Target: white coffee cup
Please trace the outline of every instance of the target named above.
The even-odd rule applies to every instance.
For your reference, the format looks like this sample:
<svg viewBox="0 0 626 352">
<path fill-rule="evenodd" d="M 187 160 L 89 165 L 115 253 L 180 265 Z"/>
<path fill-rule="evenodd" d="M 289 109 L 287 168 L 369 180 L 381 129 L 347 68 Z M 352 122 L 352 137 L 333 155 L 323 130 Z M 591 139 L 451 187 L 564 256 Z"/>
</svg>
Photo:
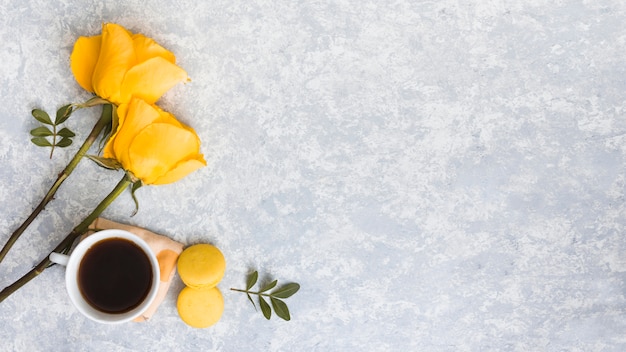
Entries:
<svg viewBox="0 0 626 352">
<path fill-rule="evenodd" d="M 62 265 L 66 267 L 65 279 L 67 291 L 72 302 L 77 309 L 84 315 L 90 319 L 97 322 L 110 324 L 121 323 L 133 320 L 139 316 L 151 305 L 157 295 L 160 278 L 160 274 L 159 265 L 156 256 L 147 243 L 136 235 L 127 231 L 116 229 L 108 229 L 99 231 L 84 238 L 76 247 L 69 256 L 58 253 L 51 253 L 49 258 L 52 262 Z M 116 238 L 130 241 L 143 250 L 150 262 L 152 274 L 151 286 L 145 298 L 135 307 L 128 311 L 121 313 L 108 313 L 97 309 L 88 302 L 81 292 L 79 285 L 78 275 L 82 260 L 89 249 L 102 241 Z"/>
</svg>

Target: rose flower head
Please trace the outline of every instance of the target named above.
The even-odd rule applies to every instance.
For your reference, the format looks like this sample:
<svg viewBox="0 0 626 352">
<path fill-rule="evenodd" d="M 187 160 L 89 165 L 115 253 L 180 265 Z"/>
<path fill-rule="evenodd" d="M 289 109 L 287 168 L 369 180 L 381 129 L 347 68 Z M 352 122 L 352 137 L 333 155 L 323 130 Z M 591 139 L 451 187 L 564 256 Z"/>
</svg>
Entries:
<svg viewBox="0 0 626 352">
<path fill-rule="evenodd" d="M 156 185 L 172 183 L 207 164 L 200 152 L 200 139 L 194 130 L 178 121 L 173 115 L 159 108 L 140 99 L 134 98 L 128 104 L 121 104 L 117 110 L 119 121 L 117 129 L 104 147 L 103 157 L 116 159 L 126 171 L 130 172 L 145 184 L 152 184 Z"/>
<path fill-rule="evenodd" d="M 167 91 L 178 83 L 189 81 L 187 73 L 181 68 L 177 66 L 174 54 L 164 48 L 152 39 L 140 34 L 133 34 L 120 25 L 109 23 L 104 23 L 102 29 L 102 35 L 88 37 L 80 36 L 76 42 L 70 60 L 71 69 L 79 85 L 85 89 L 117 105 L 129 102 L 132 96 L 140 98 L 151 104 L 155 102 Z"/>
</svg>

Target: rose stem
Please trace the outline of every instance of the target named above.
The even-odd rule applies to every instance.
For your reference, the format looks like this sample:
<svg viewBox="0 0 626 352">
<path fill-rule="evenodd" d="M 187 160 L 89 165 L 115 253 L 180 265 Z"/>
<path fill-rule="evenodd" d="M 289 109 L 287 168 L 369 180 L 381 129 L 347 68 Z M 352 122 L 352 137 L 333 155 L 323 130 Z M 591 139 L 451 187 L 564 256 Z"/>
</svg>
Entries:
<svg viewBox="0 0 626 352">
<path fill-rule="evenodd" d="M 59 175 L 55 182 L 41 201 L 26 220 L 13 233 L 0 251 L 0 263 L 4 259 L 8 252 L 17 240 L 37 216 L 53 198 L 57 190 L 61 185 L 69 176 L 105 127 L 111 124 L 112 118 L 112 106 L 106 103 L 103 107 L 101 116 L 84 142 L 73 158 Z"/>
<path fill-rule="evenodd" d="M 86 232 L 90 224 L 128 187 L 132 182 L 129 176 L 125 174 L 124 176 L 115 187 L 82 222 L 73 229 L 59 244 L 52 252 L 59 252 L 71 246 L 78 237 Z M 44 271 L 48 267 L 52 264 L 48 254 L 41 262 L 30 271 L 12 284 L 3 289 L 0 293 L 0 303 L 28 282 Z"/>
</svg>

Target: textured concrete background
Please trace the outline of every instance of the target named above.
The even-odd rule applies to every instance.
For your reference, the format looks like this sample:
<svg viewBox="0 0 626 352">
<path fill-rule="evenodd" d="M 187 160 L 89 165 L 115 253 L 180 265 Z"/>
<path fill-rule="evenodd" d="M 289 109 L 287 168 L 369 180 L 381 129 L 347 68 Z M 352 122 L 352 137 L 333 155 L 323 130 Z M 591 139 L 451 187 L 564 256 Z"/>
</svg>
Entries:
<svg viewBox="0 0 626 352">
<path fill-rule="evenodd" d="M 115 22 L 150 36 L 174 52 L 194 81 L 171 90 L 159 103 L 198 131 L 209 166 L 174 185 L 139 189 L 140 211 L 134 218 L 131 196 L 125 193 L 104 213 L 107 218 L 149 228 L 187 244 L 210 241 L 223 250 L 229 265 L 221 286 L 227 304 L 222 320 L 211 329 L 188 328 L 176 315 L 175 299 L 182 286 L 178 278 L 155 317 L 148 323 L 105 327 L 84 319 L 71 305 L 64 289 L 62 267 L 51 268 L 0 305 L 0 350 L 5 351 L 252 351 L 626 351 L 626 248 L 625 229 L 626 103 L 626 4 L 622 1 L 369 1 L 159 0 L 153 1 L 3 0 L 0 4 L 0 239 L 4 239 L 24 219 L 78 146 L 58 152 L 53 159 L 29 142 L 28 131 L 37 126 L 29 114 L 35 106 L 51 111 L 68 102 L 82 102 L 90 96 L 76 84 L 69 69 L 69 54 L 77 36 L 99 34 L 101 22 Z M 121 175 L 83 162 L 0 266 L 2 287 L 28 271 L 111 190 Z M 265 320 L 242 295 L 228 289 L 243 286 L 247 272 L 258 268 L 264 280 L 298 281 L 303 289 L 288 301 L 293 321 Z M 67 123 L 83 139 L 98 115 L 97 108 L 78 112 Z"/>
</svg>

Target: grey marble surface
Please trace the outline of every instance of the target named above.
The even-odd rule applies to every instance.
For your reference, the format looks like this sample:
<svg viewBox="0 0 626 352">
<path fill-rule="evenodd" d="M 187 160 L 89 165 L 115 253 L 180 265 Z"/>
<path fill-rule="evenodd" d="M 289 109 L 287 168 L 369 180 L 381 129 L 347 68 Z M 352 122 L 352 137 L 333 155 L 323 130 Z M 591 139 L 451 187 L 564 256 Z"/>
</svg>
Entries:
<svg viewBox="0 0 626 352">
<path fill-rule="evenodd" d="M 115 22 L 152 37 L 174 52 L 193 80 L 168 92 L 159 103 L 198 131 L 208 166 L 176 184 L 139 189 L 140 212 L 132 218 L 133 199 L 125 193 L 104 213 L 107 218 L 151 229 L 187 244 L 210 242 L 222 249 L 229 264 L 220 286 L 227 304 L 221 321 L 209 329 L 192 329 L 179 320 L 174 303 L 182 285 L 178 277 L 152 321 L 105 327 L 84 319 L 71 305 L 64 288 L 62 267 L 52 267 L 0 305 L 0 351 L 622 351 L 626 349 L 626 208 L 624 204 L 626 136 L 626 4 L 622 1 L 371 1 L 157 0 L 153 1 L 3 0 L 0 4 L 0 238 L 3 242 L 34 206 L 77 147 L 58 152 L 53 159 L 29 142 L 28 131 L 37 126 L 28 114 L 35 106 L 51 111 L 68 102 L 82 102 L 90 96 L 75 83 L 69 68 L 69 54 L 77 36 L 99 34 L 101 22 Z M 30 269 L 113 188 L 120 175 L 84 161 L 0 266 L 3 288 Z M 243 286 L 247 272 L 259 268 L 263 280 L 298 281 L 303 289 L 288 301 L 293 321 L 265 320 L 242 295 L 228 289 Z M 77 112 L 67 123 L 83 139 L 98 115 L 95 109 Z"/>
</svg>

